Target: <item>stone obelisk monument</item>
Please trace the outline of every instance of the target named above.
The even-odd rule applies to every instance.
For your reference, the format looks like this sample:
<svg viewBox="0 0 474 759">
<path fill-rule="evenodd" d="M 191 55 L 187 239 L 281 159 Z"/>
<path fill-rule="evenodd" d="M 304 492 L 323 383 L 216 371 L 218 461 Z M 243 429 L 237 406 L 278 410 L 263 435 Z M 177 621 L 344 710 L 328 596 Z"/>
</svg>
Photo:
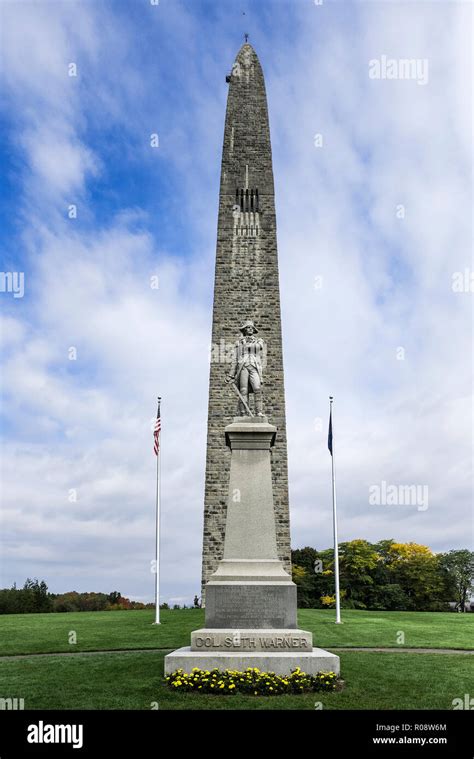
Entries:
<svg viewBox="0 0 474 759">
<path fill-rule="evenodd" d="M 276 498 L 282 491 L 275 462 L 284 463 L 284 493 L 287 486 L 281 341 L 270 142 L 263 77 L 257 57 L 250 45 L 245 44 L 239 52 L 230 77 L 231 88 L 227 111 L 219 218 L 219 230 L 224 236 L 217 255 L 224 259 L 229 279 L 216 273 L 216 293 L 220 308 L 214 307 L 214 338 L 218 343 L 223 337 L 215 330 L 218 323 L 229 345 L 225 362 L 216 361 L 219 371 L 211 369 L 211 393 L 209 423 L 213 444 L 208 447 L 207 475 L 209 488 L 224 495 L 222 516 L 223 547 L 216 556 L 216 564 L 206 583 L 205 627 L 191 633 L 191 646 L 180 648 L 165 657 L 165 674 L 181 669 L 189 673 L 193 668 L 245 670 L 248 666 L 287 676 L 295 667 L 312 674 L 322 671 L 339 672 L 339 657 L 322 649 L 312 647 L 312 633 L 297 629 L 297 591 L 281 557 L 282 521 Z M 239 178 L 241 152 L 246 157 L 244 185 L 229 192 Z M 230 209 L 232 205 L 232 234 L 229 238 L 225 215 Z M 247 268 L 243 291 L 239 279 L 243 267 Z M 234 109 L 243 107 L 247 121 Z M 239 156 L 233 159 L 236 144 L 240 145 Z M 233 387 L 238 406 L 228 393 Z M 225 308 L 226 296 L 230 301 L 229 316 Z M 284 531 L 289 541 L 288 516 Z M 263 186 L 269 197 L 261 199 Z M 250 244 L 239 245 L 238 237 Z M 239 414 L 232 417 L 232 408 Z"/>
<path fill-rule="evenodd" d="M 230 451 L 226 446 L 223 434 L 223 425 L 230 423 L 236 410 L 232 390 L 223 381 L 226 371 L 227 347 L 234 344 L 237 327 L 247 319 L 252 319 L 258 325 L 259 335 L 273 347 L 267 357 L 264 393 L 267 414 L 278 428 L 278 435 L 273 448 L 271 468 L 278 554 L 287 570 L 291 570 L 290 549 L 286 430 L 282 343 L 273 174 L 268 114 L 263 72 L 255 51 L 250 44 L 244 44 L 238 53 L 231 72 L 226 78 L 229 84 L 221 172 L 212 330 L 212 350 L 210 372 L 204 515 L 202 586 L 203 603 L 205 598 L 205 585 L 223 555 L 230 462 Z M 258 391 L 252 398 L 258 401 Z"/>
</svg>

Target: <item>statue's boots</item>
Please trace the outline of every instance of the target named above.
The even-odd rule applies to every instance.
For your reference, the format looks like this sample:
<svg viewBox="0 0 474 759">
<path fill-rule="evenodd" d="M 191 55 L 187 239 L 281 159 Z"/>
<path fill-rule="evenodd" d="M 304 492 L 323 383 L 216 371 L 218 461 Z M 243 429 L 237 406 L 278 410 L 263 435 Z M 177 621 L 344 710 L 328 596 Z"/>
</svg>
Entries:
<svg viewBox="0 0 474 759">
<path fill-rule="evenodd" d="M 261 416 L 260 417 L 264 416 L 263 409 L 263 397 L 262 390 L 259 390 L 255 391 L 255 408 L 257 416 Z"/>
<path fill-rule="evenodd" d="M 242 416 L 248 416 L 248 412 L 244 404 L 240 399 L 239 402 L 239 414 Z M 248 393 L 241 392 L 243 399 L 247 405 L 248 407 Z"/>
</svg>

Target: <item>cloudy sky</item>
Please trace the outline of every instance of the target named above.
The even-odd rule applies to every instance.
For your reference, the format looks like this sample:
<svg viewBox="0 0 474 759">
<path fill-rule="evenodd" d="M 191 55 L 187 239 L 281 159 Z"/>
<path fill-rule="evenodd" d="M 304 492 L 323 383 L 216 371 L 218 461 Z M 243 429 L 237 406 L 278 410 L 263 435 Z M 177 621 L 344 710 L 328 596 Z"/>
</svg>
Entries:
<svg viewBox="0 0 474 759">
<path fill-rule="evenodd" d="M 4 92 L 1 126 L 3 272 L 24 274 L 24 281 L 2 278 L 2 588 L 32 575 L 46 580 L 51 591 L 114 591 L 145 601 L 153 598 L 154 502 L 155 474 L 151 427 L 157 393 L 163 395 L 162 480 L 162 594 L 167 601 L 189 603 L 200 584 L 208 372 L 219 177 L 227 88 L 225 78 L 247 31 L 260 58 L 266 79 L 275 172 L 289 451 L 292 546 L 330 547 L 332 541 L 330 457 L 327 450 L 328 394 L 334 394 L 340 540 L 391 538 L 428 544 L 435 551 L 472 546 L 472 288 L 471 284 L 472 166 L 470 148 L 471 72 L 471 6 L 464 2 L 314 2 L 310 0 L 222 0 L 46 1 L 2 3 L 2 71 Z M 371 502 L 368 494 L 383 482 L 388 486 L 417 485 L 427 499 L 409 504 Z M 415 61 L 404 77 L 403 59 Z"/>
</svg>

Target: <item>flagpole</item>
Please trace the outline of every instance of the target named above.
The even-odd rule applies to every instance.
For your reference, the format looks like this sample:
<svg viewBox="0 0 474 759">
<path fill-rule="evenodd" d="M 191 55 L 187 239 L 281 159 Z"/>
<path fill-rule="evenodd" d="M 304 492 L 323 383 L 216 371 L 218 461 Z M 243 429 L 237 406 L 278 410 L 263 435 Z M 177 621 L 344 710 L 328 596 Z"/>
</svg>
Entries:
<svg viewBox="0 0 474 759">
<path fill-rule="evenodd" d="M 332 477 L 333 520 L 334 550 L 335 591 L 336 603 L 336 624 L 341 624 L 340 605 L 339 572 L 338 536 L 337 525 L 337 511 L 336 496 L 335 473 L 335 450 L 332 419 L 333 415 L 332 413 L 334 396 L 329 396 L 330 404 L 331 445 Z"/>
<path fill-rule="evenodd" d="M 160 574 L 160 526 L 161 474 L 161 429 L 160 429 L 157 455 L 156 470 L 156 521 L 155 544 L 155 620 L 154 624 L 160 624 L 160 601 L 159 596 Z M 161 397 L 158 397 L 158 407 L 157 418 L 161 416 Z"/>
</svg>

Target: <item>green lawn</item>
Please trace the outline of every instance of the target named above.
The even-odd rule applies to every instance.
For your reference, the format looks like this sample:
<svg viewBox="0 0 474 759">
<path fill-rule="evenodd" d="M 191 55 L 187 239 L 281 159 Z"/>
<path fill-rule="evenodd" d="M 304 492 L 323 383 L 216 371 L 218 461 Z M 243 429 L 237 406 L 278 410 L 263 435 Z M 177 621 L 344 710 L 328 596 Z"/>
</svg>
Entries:
<svg viewBox="0 0 474 759">
<path fill-rule="evenodd" d="M 325 648 L 333 646 L 398 647 L 397 637 L 399 632 L 404 632 L 404 644 L 400 647 L 417 648 L 435 648 L 474 649 L 474 614 L 465 614 L 434 612 L 394 612 L 342 610 L 341 615 L 344 624 L 334 625 L 334 611 L 304 609 L 298 611 L 298 622 L 300 627 L 313 632 L 314 638 L 313 645 Z"/>
<path fill-rule="evenodd" d="M 171 692 L 163 684 L 163 658 L 166 651 L 189 644 L 191 631 L 204 624 L 204 610 L 176 610 L 163 612 L 161 626 L 153 626 L 153 612 L 138 611 L 0 616 L 0 667 L 1 697 L 24 698 L 26 709 L 150 709 L 152 702 L 158 702 L 160 709 L 314 709 L 317 702 L 321 702 L 324 709 L 451 709 L 453 700 L 471 692 L 474 679 L 474 655 L 347 652 L 341 653 L 341 672 L 347 687 L 339 693 L 270 697 L 230 696 L 217 697 Z M 325 610 L 299 610 L 299 626 L 314 633 L 314 645 L 325 648 L 351 646 L 392 648 L 397 645 L 397 635 L 402 631 L 405 636 L 404 647 L 474 649 L 474 614 L 343 611 L 343 625 L 334 625 L 334 612 Z M 34 657 L 1 660 L 2 655 L 70 652 L 131 649 L 131 653 L 82 655 L 71 657 Z M 135 650 L 160 648 L 164 651 L 141 653 Z M 77 644 L 68 643 L 72 631 L 77 637 Z"/>
<path fill-rule="evenodd" d="M 271 697 L 231 696 L 213 696 L 170 692 L 163 683 L 163 652 L 101 654 L 72 657 L 50 657 L 0 661 L 0 680 L 2 684 L 2 696 L 24 698 L 26 709 L 150 709 L 153 702 L 158 702 L 158 709 L 314 709 L 318 701 L 326 709 L 452 709 L 452 700 L 472 691 L 474 676 L 474 657 L 468 656 L 428 654 L 396 654 L 344 652 L 341 656 L 341 667 L 346 686 L 343 692 Z"/>
<path fill-rule="evenodd" d="M 170 649 L 190 644 L 190 632 L 204 624 L 204 610 L 176 610 L 162 612 L 162 625 L 152 626 L 154 616 L 152 611 L 137 611 L 20 615 L 0 615 L 0 655 L 38 653 L 73 652 L 99 650 L 165 648 Z M 397 636 L 400 631 L 405 634 L 404 647 L 474 649 L 474 614 L 403 612 L 387 612 L 343 611 L 343 625 L 334 625 L 334 611 L 306 609 L 298 611 L 299 627 L 313 632 L 315 646 L 326 648 L 333 646 L 397 647 Z M 72 630 L 77 634 L 77 644 L 69 644 L 69 634 Z"/>
</svg>

